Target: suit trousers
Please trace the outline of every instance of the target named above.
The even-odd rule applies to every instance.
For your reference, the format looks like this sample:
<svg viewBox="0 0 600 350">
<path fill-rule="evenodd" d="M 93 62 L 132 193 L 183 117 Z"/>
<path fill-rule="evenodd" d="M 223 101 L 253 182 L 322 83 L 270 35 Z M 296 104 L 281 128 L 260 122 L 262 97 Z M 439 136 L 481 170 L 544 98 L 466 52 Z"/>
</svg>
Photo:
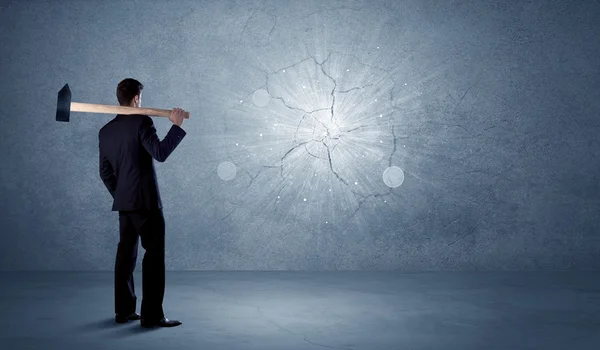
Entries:
<svg viewBox="0 0 600 350">
<path fill-rule="evenodd" d="M 134 211 L 119 211 L 120 240 L 118 244 L 115 267 L 114 281 L 115 313 L 121 315 L 127 315 L 135 312 L 137 299 L 135 291 L 133 274 L 136 265 L 138 248 L 138 237 L 141 238 L 141 243 L 145 251 L 142 263 L 142 288 L 143 296 L 140 313 L 142 318 L 149 321 L 158 320 L 164 317 L 162 305 L 165 291 L 165 222 L 162 209 Z"/>
</svg>

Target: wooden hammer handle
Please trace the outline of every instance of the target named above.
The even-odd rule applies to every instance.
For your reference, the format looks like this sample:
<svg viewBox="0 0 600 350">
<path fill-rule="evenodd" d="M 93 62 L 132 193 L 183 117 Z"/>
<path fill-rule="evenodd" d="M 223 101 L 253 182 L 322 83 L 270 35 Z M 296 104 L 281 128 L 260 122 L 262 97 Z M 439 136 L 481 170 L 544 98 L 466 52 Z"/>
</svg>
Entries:
<svg viewBox="0 0 600 350">
<path fill-rule="evenodd" d="M 87 112 L 92 113 L 115 114 L 131 115 L 138 114 L 152 116 L 169 117 L 171 113 L 171 110 L 158 109 L 152 108 L 144 108 L 121 106 L 108 105 L 85 103 L 71 102 L 70 110 L 74 112 Z M 184 112 L 184 119 L 190 119 L 190 112 Z"/>
</svg>

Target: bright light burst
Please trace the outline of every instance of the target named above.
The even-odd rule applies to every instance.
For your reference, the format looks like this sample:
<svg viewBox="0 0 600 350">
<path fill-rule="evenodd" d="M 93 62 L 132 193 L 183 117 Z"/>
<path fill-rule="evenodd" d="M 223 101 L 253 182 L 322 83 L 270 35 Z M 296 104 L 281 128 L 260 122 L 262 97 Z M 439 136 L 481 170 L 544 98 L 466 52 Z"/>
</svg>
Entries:
<svg viewBox="0 0 600 350">
<path fill-rule="evenodd" d="M 236 132 L 227 134 L 228 151 L 231 161 L 239 168 L 238 175 L 247 175 L 249 179 L 246 195 L 256 206 L 256 210 L 272 209 L 286 216 L 295 215 L 323 223 L 334 223 L 338 219 L 351 217 L 367 199 L 376 198 L 383 203 L 388 203 L 379 197 L 388 195 L 405 180 L 401 169 L 392 163 L 392 156 L 396 149 L 397 136 L 393 126 L 393 111 L 390 94 L 394 85 L 386 72 L 363 63 L 352 55 L 332 51 L 322 62 L 312 55 L 290 66 L 265 74 L 265 85 L 252 92 L 251 97 L 241 99 L 239 105 L 229 111 L 226 120 L 228 125 L 235 126 Z"/>
</svg>

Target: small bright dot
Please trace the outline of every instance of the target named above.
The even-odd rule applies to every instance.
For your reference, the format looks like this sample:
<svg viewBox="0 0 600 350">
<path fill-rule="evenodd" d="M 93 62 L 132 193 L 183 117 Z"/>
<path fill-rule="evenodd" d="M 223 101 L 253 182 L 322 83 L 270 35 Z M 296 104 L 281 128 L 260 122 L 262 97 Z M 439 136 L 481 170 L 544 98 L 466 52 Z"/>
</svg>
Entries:
<svg viewBox="0 0 600 350">
<path fill-rule="evenodd" d="M 307 200 L 305 197 L 304 199 L 305 203 Z"/>
<path fill-rule="evenodd" d="M 380 118 L 383 117 L 383 116 L 384 115 L 380 114 Z"/>
<path fill-rule="evenodd" d="M 380 49 L 379 45 L 377 48 L 378 49 Z"/>
<path fill-rule="evenodd" d="M 261 137 L 263 137 L 263 134 L 261 133 L 258 135 Z"/>
<path fill-rule="evenodd" d="M 277 196 L 278 199 L 280 199 L 280 196 Z"/>
<path fill-rule="evenodd" d="M 329 221 L 324 222 L 327 224 L 328 222 Z"/>
<path fill-rule="evenodd" d="M 333 191 L 331 190 L 333 189 L 329 189 L 329 192 Z"/>
<path fill-rule="evenodd" d="M 379 100 L 375 99 L 375 103 L 376 102 Z"/>
<path fill-rule="evenodd" d="M 236 147 L 237 146 L 240 144 L 236 143 Z"/>
<path fill-rule="evenodd" d="M 307 86 L 302 86 L 303 89 L 307 88 L 305 87 Z"/>
<path fill-rule="evenodd" d="M 345 70 L 348 72 L 351 70 L 349 69 Z"/>
<path fill-rule="evenodd" d="M 284 74 L 286 71 L 284 68 L 283 70 Z"/>
<path fill-rule="evenodd" d="M 406 145 L 403 145 L 403 147 L 406 147 Z"/>
<path fill-rule="evenodd" d="M 407 83 L 403 84 L 406 86 L 407 86 Z"/>
<path fill-rule="evenodd" d="M 387 200 L 384 200 L 384 203 L 387 203 Z"/>
<path fill-rule="evenodd" d="M 243 103 L 243 100 L 240 100 L 240 103 Z"/>
<path fill-rule="evenodd" d="M 316 177 L 317 175 L 315 172 L 314 176 Z"/>
<path fill-rule="evenodd" d="M 353 183 L 356 185 L 358 185 L 358 182 Z"/>
</svg>

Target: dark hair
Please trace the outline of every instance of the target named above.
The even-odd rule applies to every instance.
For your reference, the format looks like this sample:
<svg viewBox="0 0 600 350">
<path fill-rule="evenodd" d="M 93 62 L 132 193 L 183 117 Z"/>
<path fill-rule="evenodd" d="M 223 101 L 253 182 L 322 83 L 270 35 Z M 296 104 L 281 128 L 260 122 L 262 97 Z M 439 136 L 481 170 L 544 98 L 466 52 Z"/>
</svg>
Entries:
<svg viewBox="0 0 600 350">
<path fill-rule="evenodd" d="M 134 97 L 142 93 L 143 88 L 143 84 L 136 80 L 131 78 L 128 78 L 121 81 L 118 85 L 116 93 L 118 101 L 121 106 L 130 104 Z"/>
</svg>

